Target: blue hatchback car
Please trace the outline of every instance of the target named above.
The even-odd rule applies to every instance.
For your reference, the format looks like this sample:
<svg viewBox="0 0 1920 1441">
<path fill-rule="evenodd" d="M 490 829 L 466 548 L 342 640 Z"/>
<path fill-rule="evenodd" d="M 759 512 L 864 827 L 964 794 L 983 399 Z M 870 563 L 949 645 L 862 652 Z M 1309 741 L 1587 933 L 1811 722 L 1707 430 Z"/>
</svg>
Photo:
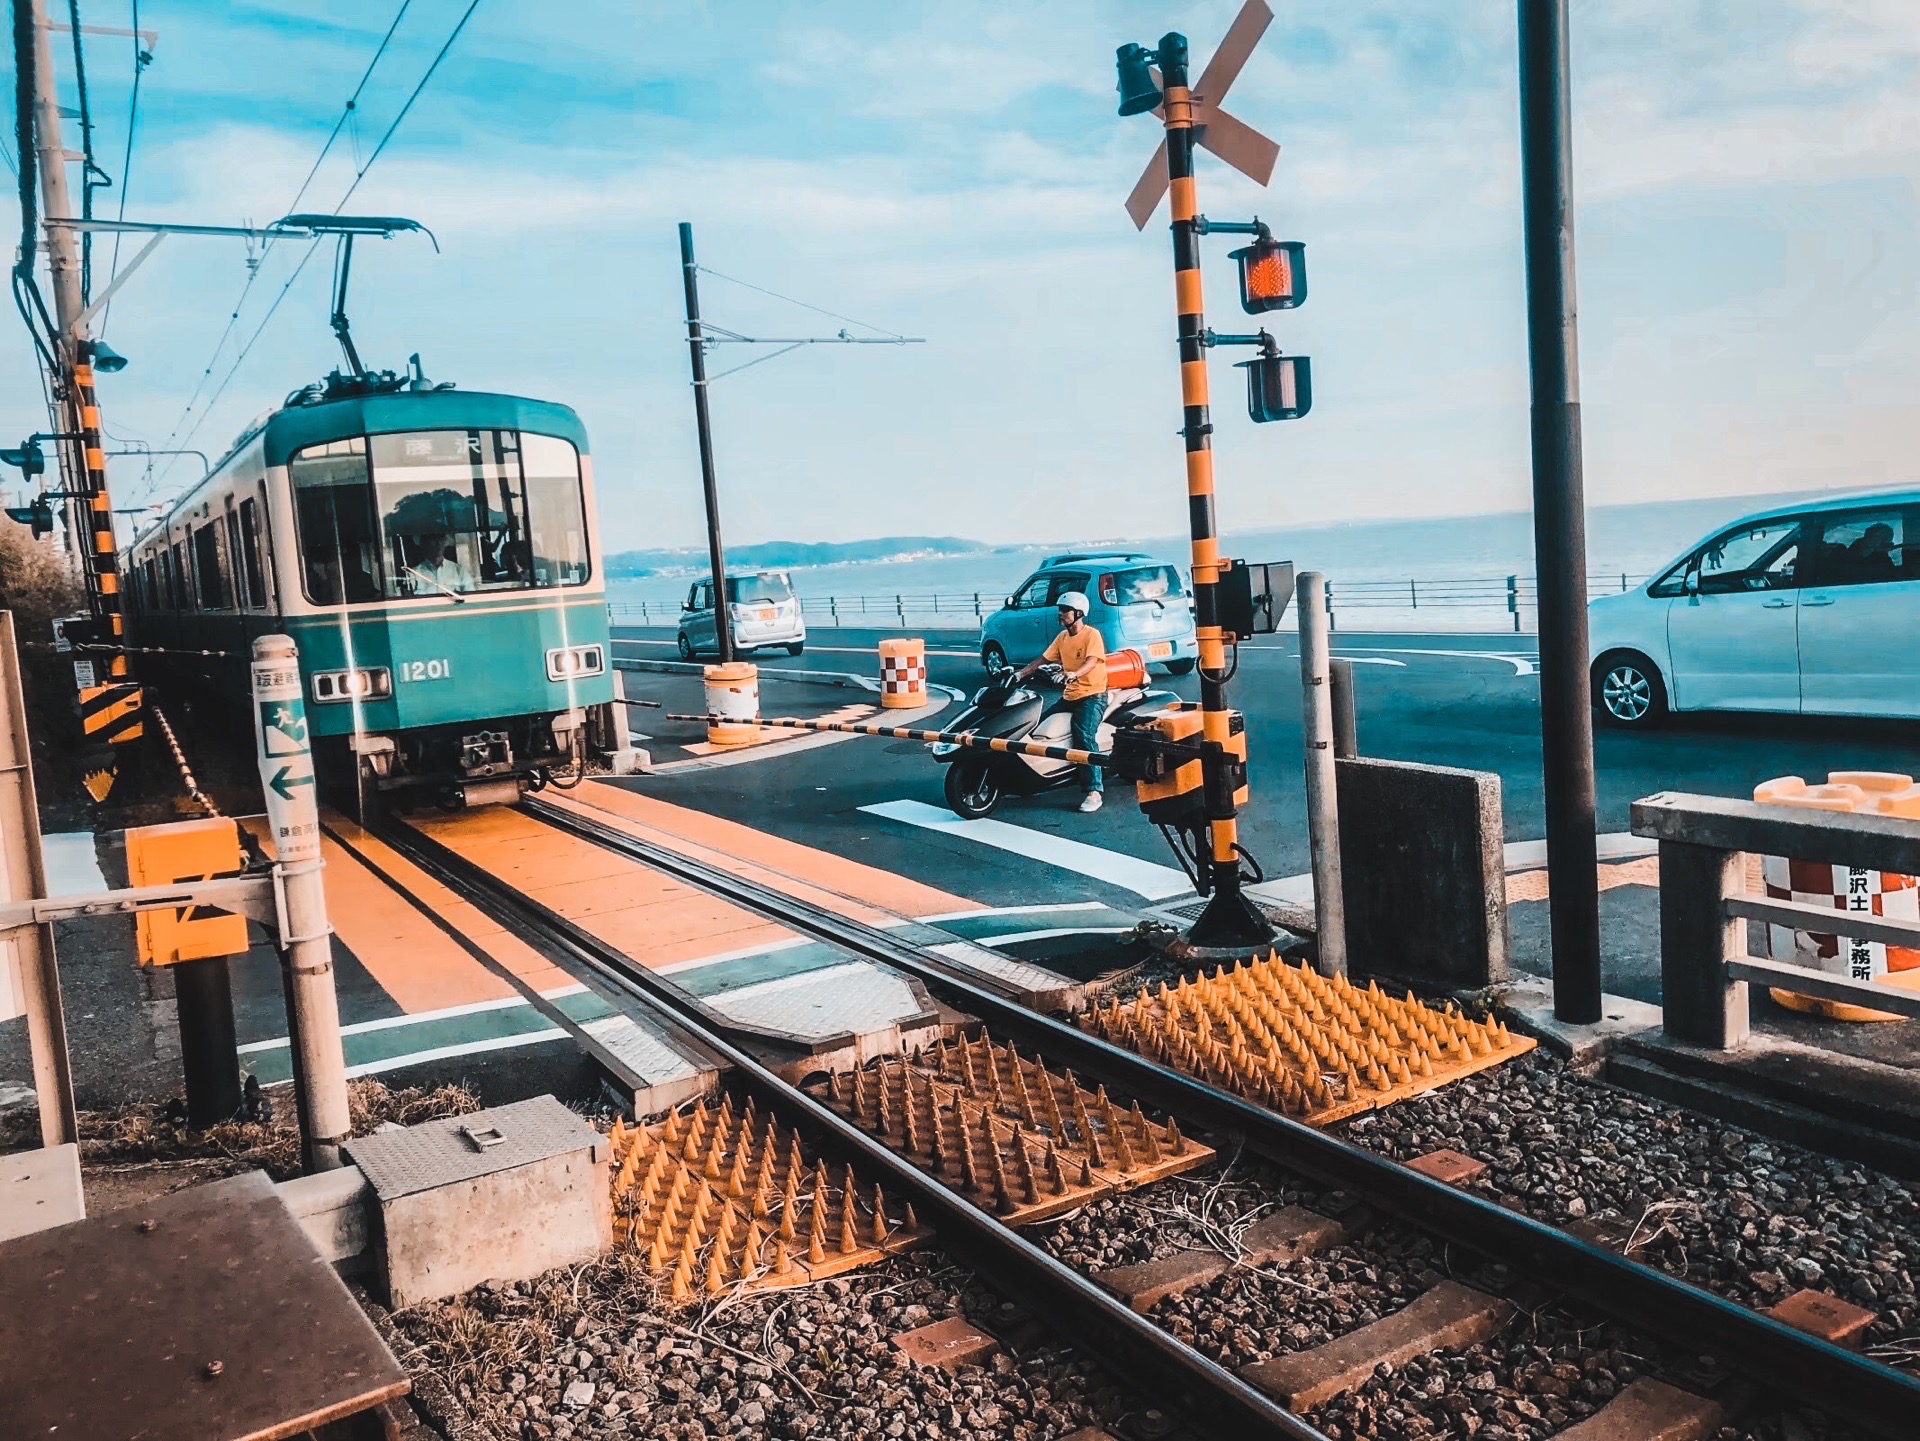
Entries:
<svg viewBox="0 0 1920 1441">
<path fill-rule="evenodd" d="M 1011 662 L 1020 665 L 1042 653 L 1058 631 L 1057 602 L 1062 594 L 1079 591 L 1088 597 L 1093 609 L 1086 619 L 1101 635 L 1108 649 L 1131 648 L 1174 675 L 1193 671 L 1198 654 L 1191 598 L 1179 568 L 1141 552 L 1085 552 L 1051 556 L 983 623 L 981 659 L 989 669 Z"/>
</svg>

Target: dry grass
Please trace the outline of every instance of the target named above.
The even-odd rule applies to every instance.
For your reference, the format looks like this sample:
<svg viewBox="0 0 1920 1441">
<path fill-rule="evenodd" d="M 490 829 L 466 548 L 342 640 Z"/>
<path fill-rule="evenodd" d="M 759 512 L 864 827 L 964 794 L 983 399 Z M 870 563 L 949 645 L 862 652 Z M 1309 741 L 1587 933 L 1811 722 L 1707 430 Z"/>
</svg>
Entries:
<svg viewBox="0 0 1920 1441">
<path fill-rule="evenodd" d="M 299 1174 L 299 1138 L 290 1087 L 276 1090 L 270 1117 L 263 1121 L 234 1120 L 199 1131 L 188 1131 L 178 1105 L 135 1105 L 113 1112 L 82 1111 L 78 1118 L 83 1168 L 99 1170 L 223 1163 L 233 1170 L 260 1168 L 279 1181 Z M 402 1126 L 479 1109 L 478 1097 L 462 1085 L 443 1086 L 432 1090 L 388 1087 L 375 1079 L 359 1079 L 348 1083 L 352 1134 L 363 1135 L 388 1122 Z M 38 1112 L 30 1108 L 0 1116 L 0 1151 L 39 1145 Z"/>
</svg>

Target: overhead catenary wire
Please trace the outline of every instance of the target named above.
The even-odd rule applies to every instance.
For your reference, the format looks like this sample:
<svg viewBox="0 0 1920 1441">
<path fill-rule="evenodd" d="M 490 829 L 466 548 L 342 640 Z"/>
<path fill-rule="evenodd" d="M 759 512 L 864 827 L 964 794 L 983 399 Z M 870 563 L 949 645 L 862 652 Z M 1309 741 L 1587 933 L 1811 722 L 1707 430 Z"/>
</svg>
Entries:
<svg viewBox="0 0 1920 1441">
<path fill-rule="evenodd" d="M 296 212 L 318 172 L 349 120 L 357 111 L 358 103 L 410 6 L 411 0 L 402 0 L 398 10 L 341 111 L 329 135 L 285 213 Z M 242 312 L 261 271 L 262 266 L 274 243 L 274 237 L 270 236 L 263 243 L 260 253 L 251 260 L 243 287 L 230 312 L 229 318 L 181 413 L 167 436 L 166 445 L 170 445 L 192 412 L 238 324 Z M 172 468 L 170 462 L 157 477 L 148 468 L 145 493 L 157 488 Z M 305 256 L 299 265 L 304 268 Z"/>
<path fill-rule="evenodd" d="M 398 130 L 479 7 L 480 0 L 471 0 L 414 88 L 365 161 L 358 166 L 353 180 L 330 213 L 339 215 Z M 242 365 L 322 241 L 316 237 L 274 298 L 266 313 L 201 411 L 199 417 L 181 439 L 183 445 L 194 437 Z M 149 490 L 158 488 L 177 461 L 177 456 L 149 484 Z M 167 438 L 169 448 L 177 435 L 179 421 Z M 239 306 L 233 316 L 237 322 Z"/>
<path fill-rule="evenodd" d="M 124 222 L 132 172 L 132 163 L 137 127 L 142 76 L 152 57 L 140 34 L 139 0 L 130 0 L 130 24 L 134 63 L 123 157 L 119 181 L 117 219 Z M 122 235 L 116 233 L 113 244 L 109 281 L 109 293 L 119 272 Z M 112 306 L 111 294 L 101 315 L 98 333 L 103 339 Z"/>
</svg>

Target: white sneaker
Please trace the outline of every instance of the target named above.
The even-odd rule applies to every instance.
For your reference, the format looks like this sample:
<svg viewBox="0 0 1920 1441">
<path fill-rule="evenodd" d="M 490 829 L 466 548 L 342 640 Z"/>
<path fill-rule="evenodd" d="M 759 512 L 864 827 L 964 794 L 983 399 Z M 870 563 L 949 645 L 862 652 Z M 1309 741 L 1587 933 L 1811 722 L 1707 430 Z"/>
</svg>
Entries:
<svg viewBox="0 0 1920 1441">
<path fill-rule="evenodd" d="M 1098 791 L 1087 792 L 1078 808 L 1081 813 L 1091 813 L 1099 811 L 1102 807 L 1103 801 L 1102 793 Z"/>
</svg>

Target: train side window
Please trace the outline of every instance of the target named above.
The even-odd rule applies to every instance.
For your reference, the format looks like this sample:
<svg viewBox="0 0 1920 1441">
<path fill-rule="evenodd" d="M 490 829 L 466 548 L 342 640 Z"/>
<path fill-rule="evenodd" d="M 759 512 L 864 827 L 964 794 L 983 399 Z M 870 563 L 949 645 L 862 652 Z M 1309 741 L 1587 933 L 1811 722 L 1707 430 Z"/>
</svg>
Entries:
<svg viewBox="0 0 1920 1441">
<path fill-rule="evenodd" d="M 289 459 L 303 590 L 310 601 L 321 606 L 380 600 L 379 559 L 365 440 L 357 437 L 309 447 Z"/>
<path fill-rule="evenodd" d="M 226 609 L 228 602 L 220 560 L 216 524 L 209 522 L 192 533 L 196 587 L 202 610 Z"/>
<path fill-rule="evenodd" d="M 265 608 L 267 601 L 263 567 L 261 559 L 257 501 L 251 497 L 242 502 L 238 512 L 240 569 L 244 573 L 247 606 L 256 609 Z"/>
<path fill-rule="evenodd" d="M 173 585 L 173 604 L 177 610 L 193 609 L 193 596 L 189 584 L 189 575 L 186 562 L 186 544 L 184 540 L 171 543 L 169 554 L 171 558 L 170 572 Z"/>
</svg>

